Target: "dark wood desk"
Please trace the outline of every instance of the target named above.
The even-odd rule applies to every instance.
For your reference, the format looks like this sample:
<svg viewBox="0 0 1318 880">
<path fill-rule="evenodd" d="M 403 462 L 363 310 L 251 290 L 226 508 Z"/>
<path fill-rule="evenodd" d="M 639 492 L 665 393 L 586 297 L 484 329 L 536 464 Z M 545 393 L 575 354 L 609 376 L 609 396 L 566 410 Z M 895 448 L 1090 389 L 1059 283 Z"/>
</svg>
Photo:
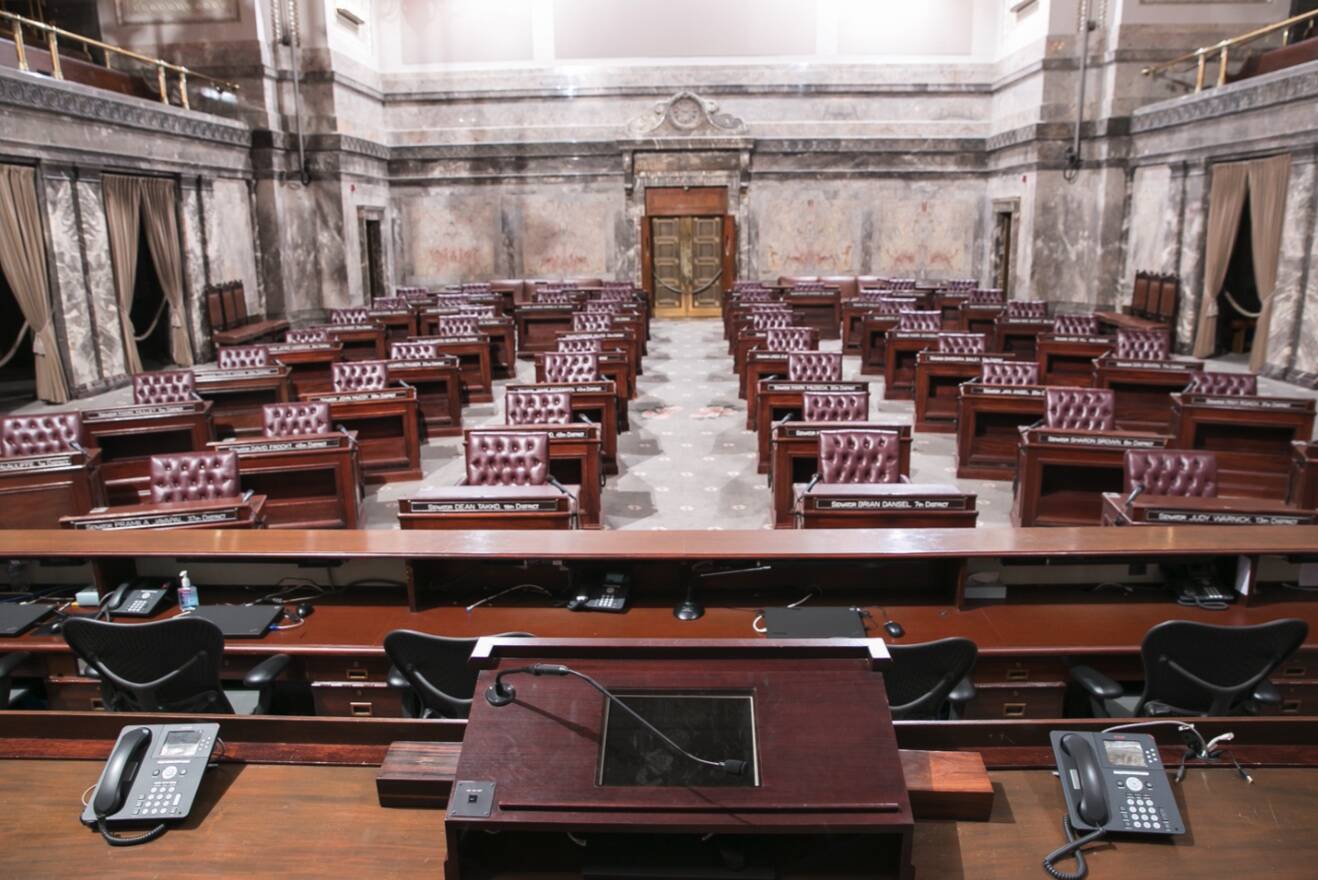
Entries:
<svg viewBox="0 0 1318 880">
<path fill-rule="evenodd" d="M 1169 433 L 1171 421 L 1171 394 L 1183 390 L 1195 372 L 1204 369 L 1201 361 L 1166 360 L 1160 361 L 1120 359 L 1113 357 L 1103 357 L 1094 361 L 1094 387 L 1111 389 L 1114 393 L 1114 409 L 1116 424 L 1119 429 L 1131 431 L 1141 430 Z"/>
<path fill-rule="evenodd" d="M 356 441 L 350 434 L 335 432 L 291 437 L 249 438 L 212 444 L 217 451 L 231 451 L 237 455 L 242 489 L 265 496 L 265 523 L 267 528 L 330 529 L 340 528 L 355 529 L 359 527 L 362 481 Z"/>
<path fill-rule="evenodd" d="M 1107 354 L 1116 347 L 1115 337 L 1096 335 L 1085 335 L 1042 333 L 1036 339 L 1037 360 L 1040 384 L 1079 387 L 1091 387 L 1093 383 L 1093 361 Z"/>
<path fill-rule="evenodd" d="M 355 432 L 358 444 L 358 461 L 366 482 L 375 483 L 422 479 L 419 445 L 419 422 L 416 390 L 412 388 L 388 388 L 376 391 L 346 392 L 308 395 L 304 400 L 329 402 L 331 423 Z"/>
<path fill-rule="evenodd" d="M 572 423 L 568 424 L 485 426 L 475 429 L 483 433 L 498 431 L 517 433 L 544 431 L 549 437 L 549 467 L 551 475 L 576 492 L 578 506 L 578 526 L 584 529 L 597 529 L 602 527 L 601 492 L 603 477 L 601 458 L 601 424 Z"/>
<path fill-rule="evenodd" d="M 343 346 L 342 361 L 379 360 L 388 357 L 387 344 L 388 334 L 384 325 L 374 324 L 365 325 L 327 324 L 311 328 L 325 331 L 331 341 L 337 342 Z"/>
<path fill-rule="evenodd" d="M 1036 340 L 1039 335 L 1051 332 L 1055 321 L 1050 318 L 1010 317 L 1001 313 L 994 321 L 990 346 L 995 351 L 1012 353 L 1021 360 L 1034 361 L 1037 356 Z"/>
<path fill-rule="evenodd" d="M 500 378 L 515 378 L 515 366 L 517 357 L 516 334 L 515 325 L 509 317 L 479 318 L 477 325 L 478 332 L 490 340 L 491 375 Z M 439 308 L 425 311 L 420 315 L 418 336 L 437 337 L 440 317 L 460 314 L 461 308 Z"/>
<path fill-rule="evenodd" d="M 992 336 L 995 322 L 1005 309 L 1003 304 L 978 304 L 967 302 L 962 305 L 960 309 L 957 324 L 957 328 L 959 332 L 983 333 Z"/>
<path fill-rule="evenodd" d="M 916 366 L 919 354 L 927 349 L 936 347 L 939 333 L 934 331 L 905 331 L 896 328 L 887 334 L 884 346 L 884 400 L 912 400 L 915 396 Z"/>
<path fill-rule="evenodd" d="M 1191 497 L 1140 495 L 1127 507 L 1124 493 L 1102 494 L 1102 526 L 1161 525 L 1194 526 L 1215 525 L 1238 526 L 1291 525 L 1311 525 L 1318 521 L 1318 511 L 1297 509 L 1282 502 L 1262 499 L 1218 497 Z"/>
<path fill-rule="evenodd" d="M 1290 474 L 1287 498 L 1288 502 L 1294 506 L 1305 508 L 1318 507 L 1318 443 L 1311 442 L 1305 443 L 1296 442 L 1292 444 Z"/>
<path fill-rule="evenodd" d="M 492 529 L 546 530 L 571 528 L 571 499 L 551 486 L 456 485 L 398 501 L 398 518 L 402 530 L 469 530 Z"/>
<path fill-rule="evenodd" d="M 443 357 L 435 359 L 412 361 L 389 361 L 386 374 L 391 382 L 403 382 L 415 388 L 422 431 L 426 438 L 456 436 L 462 432 L 462 385 L 459 361 L 456 357 Z"/>
<path fill-rule="evenodd" d="M 863 325 L 865 320 L 875 312 L 877 305 L 871 301 L 848 300 L 841 303 L 841 321 L 843 345 L 842 349 L 845 354 L 861 354 L 862 350 Z"/>
<path fill-rule="evenodd" d="M 368 316 L 372 324 L 379 324 L 385 328 L 387 342 L 398 341 L 404 341 L 418 334 L 419 326 L 417 310 L 409 309 L 368 309 Z"/>
<path fill-rule="evenodd" d="M 1168 325 L 1163 322 L 1134 316 L 1115 311 L 1099 311 L 1094 313 L 1100 325 L 1100 329 L 1106 332 L 1114 333 L 1118 330 L 1153 330 L 1164 331 L 1168 330 Z"/>
<path fill-rule="evenodd" d="M 939 484 L 886 484 L 874 486 L 834 485 L 819 483 L 803 494 L 801 527 L 807 529 L 836 528 L 974 528 L 976 523 L 975 495 L 961 492 L 955 486 Z"/>
<path fill-rule="evenodd" d="M 1214 451 L 1217 458 L 1217 479 L 1220 495 L 1243 496 L 1281 500 L 1286 498 L 1290 481 L 1290 456 L 1293 442 L 1308 442 L 1313 436 L 1316 403 L 1310 398 L 1295 398 L 1172 393 L 1171 398 L 1171 431 L 1176 448 Z"/>
<path fill-rule="evenodd" d="M 747 401 L 746 425 L 748 430 L 754 427 L 753 417 L 758 401 L 759 382 L 770 379 L 787 379 L 789 367 L 789 352 L 775 352 L 759 349 L 748 352 L 741 380 L 744 389 L 742 395 Z"/>
<path fill-rule="evenodd" d="M 1124 482 L 1124 454 L 1129 449 L 1160 449 L 1170 445 L 1171 437 L 1151 433 L 1070 431 L 1038 427 L 1021 430 L 1017 477 L 1012 515 L 1014 525 L 1022 526 L 1097 525 L 1101 523 L 1102 492 L 1120 492 Z"/>
<path fill-rule="evenodd" d="M 764 380 L 759 384 L 755 415 L 755 429 L 757 433 L 758 473 L 768 473 L 770 469 L 770 442 L 774 423 L 788 421 L 799 421 L 803 418 L 804 392 L 815 391 L 830 393 L 868 391 L 868 382 L 795 382 L 784 380 Z"/>
<path fill-rule="evenodd" d="M 61 524 L 65 529 L 102 531 L 177 529 L 212 530 L 241 529 L 262 529 L 265 524 L 264 514 L 265 496 L 253 495 L 246 499 L 234 498 L 153 504 L 147 503 L 99 508 L 95 508 L 86 514 L 61 518 Z"/>
<path fill-rule="evenodd" d="M 957 415 L 957 477 L 962 478 L 997 480 L 1013 479 L 1016 471 L 1021 428 L 1039 422 L 1044 416 L 1045 387 L 1041 386 L 1001 386 L 970 382 L 960 385 Z"/>
<path fill-rule="evenodd" d="M 299 397 L 308 394 L 332 391 L 332 364 L 342 359 L 342 343 L 328 343 L 283 343 L 269 346 L 269 355 L 276 363 L 287 366 L 290 370 L 290 379 L 295 395 Z"/>
<path fill-rule="evenodd" d="M 767 349 L 767 333 L 763 331 L 755 331 L 748 328 L 738 333 L 731 344 L 734 370 L 744 383 L 745 379 L 745 370 L 751 351 Z"/>
<path fill-rule="evenodd" d="M 915 430 L 925 432 L 956 433 L 960 385 L 978 378 L 986 361 L 1011 360 L 1012 356 L 993 353 L 977 354 L 962 354 L 939 352 L 926 349 L 917 353 L 915 375 Z"/>
<path fill-rule="evenodd" d="M 493 401 L 491 342 L 489 337 L 480 334 L 475 336 L 442 337 L 438 336 L 420 337 L 415 341 L 434 343 L 437 347 L 440 355 L 456 358 L 459 364 L 463 392 L 466 403 L 488 403 Z"/>
<path fill-rule="evenodd" d="M 883 375 L 885 371 L 886 355 L 886 342 L 888 333 L 895 330 L 901 321 L 898 314 L 870 314 L 862 318 L 860 335 L 861 349 L 861 375 Z"/>
<path fill-rule="evenodd" d="M 962 309 L 970 302 L 970 293 L 961 291 L 940 290 L 933 293 L 931 297 L 931 310 L 935 310 L 940 312 L 943 331 L 950 332 L 959 329 Z"/>
<path fill-rule="evenodd" d="M 839 291 L 834 289 L 829 291 L 815 292 L 800 292 L 788 291 L 785 300 L 790 306 L 797 325 L 817 328 L 821 339 L 840 339 L 841 311 L 841 301 Z"/>
<path fill-rule="evenodd" d="M 146 494 L 149 484 L 149 465 L 151 456 L 205 449 L 214 436 L 210 415 L 211 403 L 207 401 L 166 404 L 148 404 L 85 410 L 82 415 L 84 444 L 88 450 L 100 449 L 101 473 L 106 489 L 106 499 L 113 505 L 135 504 Z"/>
<path fill-rule="evenodd" d="M 573 326 L 573 315 L 578 309 L 574 304 L 543 304 L 534 303 L 516 306 L 513 313 L 517 334 L 518 358 L 528 359 L 533 357 L 535 352 L 551 351 L 557 349 L 557 333 L 571 331 Z"/>
<path fill-rule="evenodd" d="M 559 341 L 586 338 L 594 338 L 599 340 L 603 351 L 615 350 L 624 352 L 631 362 L 635 376 L 643 375 L 643 360 L 641 347 L 635 333 L 629 330 L 614 329 L 598 332 L 580 331 L 565 331 L 556 333 L 553 345 L 547 350 L 557 350 Z"/>
<path fill-rule="evenodd" d="M 84 452 L 53 453 L 23 456 L 0 457 L 0 529 L 59 528 L 61 517 L 84 514 L 93 508 L 107 505 L 100 469 L 100 450 L 92 448 Z"/>
<path fill-rule="evenodd" d="M 891 431 L 899 433 L 899 473 L 903 476 L 910 476 L 911 425 L 895 425 L 876 422 L 807 422 L 795 421 L 774 424 L 771 440 L 772 458 L 769 481 L 773 494 L 773 524 L 775 528 L 795 528 L 796 485 L 808 483 L 818 471 L 818 435 L 821 430 L 863 430 L 867 429 Z"/>
<path fill-rule="evenodd" d="M 617 404 L 619 432 L 624 432 L 630 429 L 629 416 L 629 402 L 635 395 L 635 378 L 633 366 L 625 352 L 616 349 L 598 352 L 598 375 L 600 380 L 613 382 L 618 394 Z M 535 353 L 535 378 L 537 383 L 543 384 L 547 382 L 544 366 L 544 353 Z"/>
<path fill-rule="evenodd" d="M 602 466 L 606 474 L 618 474 L 617 434 L 619 429 L 618 408 L 618 397 L 614 383 L 610 381 L 585 383 L 510 384 L 506 391 L 537 391 L 569 394 L 572 413 L 582 415 L 600 427 Z"/>
<path fill-rule="evenodd" d="M 262 408 L 266 404 L 286 402 L 294 398 L 289 368 L 281 365 L 224 370 L 194 370 L 195 389 L 198 396 L 212 402 L 211 415 L 216 435 L 222 438 L 261 434 L 264 422 Z"/>
</svg>

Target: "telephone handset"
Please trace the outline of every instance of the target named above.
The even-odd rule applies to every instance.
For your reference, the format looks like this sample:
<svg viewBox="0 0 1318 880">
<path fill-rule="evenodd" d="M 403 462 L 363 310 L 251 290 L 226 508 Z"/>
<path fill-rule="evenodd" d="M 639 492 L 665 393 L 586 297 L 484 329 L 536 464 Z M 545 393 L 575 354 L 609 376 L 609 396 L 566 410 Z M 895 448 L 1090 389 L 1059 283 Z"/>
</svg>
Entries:
<svg viewBox="0 0 1318 880">
<path fill-rule="evenodd" d="M 598 611 L 620 613 L 626 610 L 630 589 L 630 579 L 625 575 L 611 573 L 606 575 L 601 586 L 580 591 L 566 606 L 569 611 Z"/>
<path fill-rule="evenodd" d="M 83 823 L 97 828 L 111 846 L 137 845 L 158 838 L 168 827 L 167 822 L 187 818 L 218 736 L 219 725 L 215 723 L 133 725 L 122 730 L 101 775 L 92 798 L 82 815 Z M 140 836 L 127 838 L 111 835 L 109 828 L 138 826 L 155 823 L 155 827 Z"/>
<path fill-rule="evenodd" d="M 144 586 L 144 581 L 136 580 L 122 583 L 102 600 L 101 605 L 108 618 L 113 615 L 143 617 L 154 616 L 168 597 L 169 589 Z"/>
</svg>

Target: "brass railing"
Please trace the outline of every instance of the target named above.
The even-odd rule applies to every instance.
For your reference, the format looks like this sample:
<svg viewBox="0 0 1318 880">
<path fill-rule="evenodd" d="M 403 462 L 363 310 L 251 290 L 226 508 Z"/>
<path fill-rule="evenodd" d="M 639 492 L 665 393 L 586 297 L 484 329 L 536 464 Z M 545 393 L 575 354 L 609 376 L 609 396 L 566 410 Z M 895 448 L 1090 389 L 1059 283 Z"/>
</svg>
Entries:
<svg viewBox="0 0 1318 880">
<path fill-rule="evenodd" d="M 1216 55 L 1218 64 L 1216 86 L 1225 85 L 1228 77 L 1228 67 L 1234 48 L 1256 41 L 1279 31 L 1283 31 L 1282 46 L 1289 45 L 1292 30 L 1295 26 L 1318 18 L 1318 9 L 1310 12 L 1295 16 L 1219 42 L 1211 46 L 1203 47 L 1165 62 L 1144 68 L 1141 73 L 1146 76 L 1156 76 L 1165 71 L 1193 62 L 1197 65 L 1194 92 L 1200 92 L 1204 89 L 1208 62 L 1211 56 Z M 1173 82 L 1188 85 L 1172 77 Z"/>
<path fill-rule="evenodd" d="M 121 56 L 156 69 L 157 87 L 162 103 L 170 104 L 169 74 L 176 75 L 180 106 L 189 109 L 188 78 L 199 78 L 215 84 L 221 92 L 238 93 L 239 85 L 191 70 L 185 67 L 119 47 L 29 18 L 0 10 L 0 20 L 8 20 L 12 26 L 12 34 L 19 70 L 28 71 L 30 67 L 27 61 L 24 28 L 44 33 L 51 60 L 52 74 L 55 79 L 64 79 L 60 58 L 58 41 L 62 38 L 105 51 L 106 68 L 110 69 L 111 55 Z"/>
</svg>

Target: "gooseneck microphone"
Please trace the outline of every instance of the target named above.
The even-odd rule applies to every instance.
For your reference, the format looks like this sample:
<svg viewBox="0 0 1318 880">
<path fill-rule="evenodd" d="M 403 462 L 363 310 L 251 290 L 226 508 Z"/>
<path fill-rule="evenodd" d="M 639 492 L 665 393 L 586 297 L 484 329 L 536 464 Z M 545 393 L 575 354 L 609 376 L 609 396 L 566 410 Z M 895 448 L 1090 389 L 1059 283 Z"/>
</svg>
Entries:
<svg viewBox="0 0 1318 880">
<path fill-rule="evenodd" d="M 740 759 L 709 760 L 693 754 L 680 746 L 592 677 L 561 664 L 534 664 L 529 666 L 513 668 L 501 671 L 496 676 L 494 683 L 485 690 L 485 697 L 490 706 L 501 707 L 514 701 L 516 694 L 515 687 L 504 683 L 505 676 L 517 674 L 571 676 L 581 679 L 605 696 L 609 701 L 623 710 L 657 737 L 674 752 L 704 766 L 720 769 L 731 775 L 743 775 L 748 763 Z"/>
</svg>

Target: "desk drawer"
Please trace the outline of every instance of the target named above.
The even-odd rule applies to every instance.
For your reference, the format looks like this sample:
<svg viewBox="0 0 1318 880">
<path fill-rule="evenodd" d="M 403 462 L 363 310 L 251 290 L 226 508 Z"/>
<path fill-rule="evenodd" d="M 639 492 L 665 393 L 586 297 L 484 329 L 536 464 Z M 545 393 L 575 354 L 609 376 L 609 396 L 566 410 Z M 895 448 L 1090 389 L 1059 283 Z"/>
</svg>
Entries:
<svg viewBox="0 0 1318 880">
<path fill-rule="evenodd" d="M 968 719 L 1055 718 L 1062 717 L 1066 684 L 1061 680 L 1018 684 L 977 684 L 977 697 L 966 706 L 963 718 Z"/>
<path fill-rule="evenodd" d="M 364 717 L 403 717 L 401 694 L 382 682 L 338 682 L 318 681 L 310 685 L 317 716 Z"/>
<path fill-rule="evenodd" d="M 78 711 L 100 710 L 104 709 L 99 681 L 79 676 L 50 676 L 45 683 L 50 708 L 55 710 Z"/>
<path fill-rule="evenodd" d="M 1059 657 L 1020 657 L 1016 658 L 1000 657 L 980 657 L 977 661 L 971 676 L 977 686 L 981 683 L 988 685 L 999 683 L 1023 683 L 1044 681 L 1053 682 L 1067 679 L 1068 672 L 1064 661 Z"/>
<path fill-rule="evenodd" d="M 327 656 L 302 658 L 306 679 L 311 682 L 385 682 L 390 665 L 387 656 L 382 655 L 367 657 Z"/>
<path fill-rule="evenodd" d="M 1282 705 L 1275 707 L 1260 707 L 1261 714 L 1274 715 L 1318 715 L 1318 680 L 1288 680 L 1275 675 L 1270 679 L 1282 695 Z"/>
</svg>

